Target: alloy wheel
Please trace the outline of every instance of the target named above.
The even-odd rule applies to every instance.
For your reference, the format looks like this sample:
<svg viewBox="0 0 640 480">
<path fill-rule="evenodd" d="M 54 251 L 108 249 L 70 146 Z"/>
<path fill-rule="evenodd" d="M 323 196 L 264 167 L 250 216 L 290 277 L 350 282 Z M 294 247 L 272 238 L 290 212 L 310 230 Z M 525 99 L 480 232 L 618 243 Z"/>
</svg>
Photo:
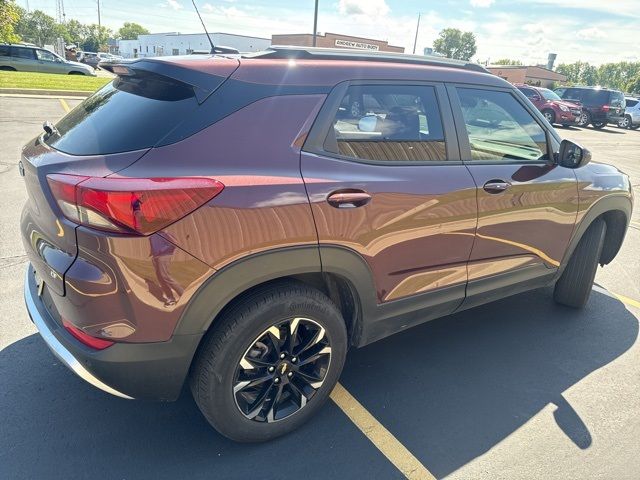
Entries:
<svg viewBox="0 0 640 480">
<path fill-rule="evenodd" d="M 626 116 L 621 119 L 619 123 L 619 127 L 624 128 L 629 128 L 630 122 L 630 121 L 629 117 Z"/>
<path fill-rule="evenodd" d="M 324 382 L 331 360 L 331 345 L 323 327 L 311 319 L 296 317 L 279 323 L 268 328 L 257 337 L 243 355 L 236 369 L 234 377 L 233 390 L 236 406 L 245 417 L 254 421 L 270 423 L 284 419 L 304 408 Z"/>
<path fill-rule="evenodd" d="M 549 111 L 545 111 L 544 114 L 543 114 L 545 118 L 550 124 L 553 123 L 554 119 L 554 117 L 553 113 Z"/>
<path fill-rule="evenodd" d="M 577 123 L 580 126 L 586 126 L 588 123 L 589 122 L 588 115 L 586 112 L 582 112 L 580 116 Z"/>
</svg>

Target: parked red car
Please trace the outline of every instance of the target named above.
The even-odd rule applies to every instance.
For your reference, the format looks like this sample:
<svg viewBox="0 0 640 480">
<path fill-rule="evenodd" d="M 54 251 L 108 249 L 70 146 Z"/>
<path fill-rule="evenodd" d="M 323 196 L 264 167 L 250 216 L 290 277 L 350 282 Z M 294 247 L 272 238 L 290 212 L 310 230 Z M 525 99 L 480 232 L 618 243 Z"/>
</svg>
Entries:
<svg viewBox="0 0 640 480">
<path fill-rule="evenodd" d="M 550 124 L 560 124 L 565 127 L 577 123 L 582 112 L 581 105 L 564 100 L 555 93 L 549 89 L 522 84 L 516 84 L 516 86 L 542 113 Z"/>
</svg>

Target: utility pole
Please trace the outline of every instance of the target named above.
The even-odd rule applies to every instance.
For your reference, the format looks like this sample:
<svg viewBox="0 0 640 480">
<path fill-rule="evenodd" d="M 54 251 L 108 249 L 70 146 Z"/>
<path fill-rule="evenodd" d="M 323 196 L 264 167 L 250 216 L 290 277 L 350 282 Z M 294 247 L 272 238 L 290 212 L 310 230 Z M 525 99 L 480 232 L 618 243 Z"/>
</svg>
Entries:
<svg viewBox="0 0 640 480">
<path fill-rule="evenodd" d="M 416 52 L 417 41 L 419 30 L 421 14 L 419 13 L 416 30 L 413 49 L 413 54 L 417 53 Z"/>
<path fill-rule="evenodd" d="M 100 4 L 100 0 L 97 0 L 97 6 L 98 20 L 98 24 L 100 28 L 101 26 L 101 19 Z"/>
<path fill-rule="evenodd" d="M 314 25 L 313 23 L 313 47 L 316 47 L 317 27 L 318 7 L 319 0 L 315 0 Z"/>
</svg>

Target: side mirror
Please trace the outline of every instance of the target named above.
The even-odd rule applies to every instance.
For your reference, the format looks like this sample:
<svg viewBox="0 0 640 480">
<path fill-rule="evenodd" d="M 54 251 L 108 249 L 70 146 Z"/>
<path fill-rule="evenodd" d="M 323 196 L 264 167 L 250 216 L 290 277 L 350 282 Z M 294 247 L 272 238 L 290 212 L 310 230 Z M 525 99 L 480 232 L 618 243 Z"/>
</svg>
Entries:
<svg viewBox="0 0 640 480">
<path fill-rule="evenodd" d="M 571 141 L 566 139 L 561 141 L 559 152 L 557 158 L 557 163 L 561 166 L 574 169 L 584 166 L 590 162 L 592 156 L 590 151 Z"/>
</svg>

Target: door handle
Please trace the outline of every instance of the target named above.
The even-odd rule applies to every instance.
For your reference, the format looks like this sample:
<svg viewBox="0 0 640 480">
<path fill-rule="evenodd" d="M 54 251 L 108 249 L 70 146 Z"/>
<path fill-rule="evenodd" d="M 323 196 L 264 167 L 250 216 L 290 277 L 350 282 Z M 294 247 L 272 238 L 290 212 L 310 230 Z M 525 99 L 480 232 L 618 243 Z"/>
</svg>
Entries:
<svg viewBox="0 0 640 480">
<path fill-rule="evenodd" d="M 363 206 L 370 202 L 372 198 L 370 194 L 362 190 L 339 190 L 329 194 L 326 201 L 332 206 L 336 208 L 354 208 Z"/>
<path fill-rule="evenodd" d="M 501 193 L 505 191 L 512 185 L 508 182 L 501 180 L 494 179 L 489 181 L 484 184 L 483 189 L 488 193 L 492 194 L 496 194 Z"/>
</svg>

